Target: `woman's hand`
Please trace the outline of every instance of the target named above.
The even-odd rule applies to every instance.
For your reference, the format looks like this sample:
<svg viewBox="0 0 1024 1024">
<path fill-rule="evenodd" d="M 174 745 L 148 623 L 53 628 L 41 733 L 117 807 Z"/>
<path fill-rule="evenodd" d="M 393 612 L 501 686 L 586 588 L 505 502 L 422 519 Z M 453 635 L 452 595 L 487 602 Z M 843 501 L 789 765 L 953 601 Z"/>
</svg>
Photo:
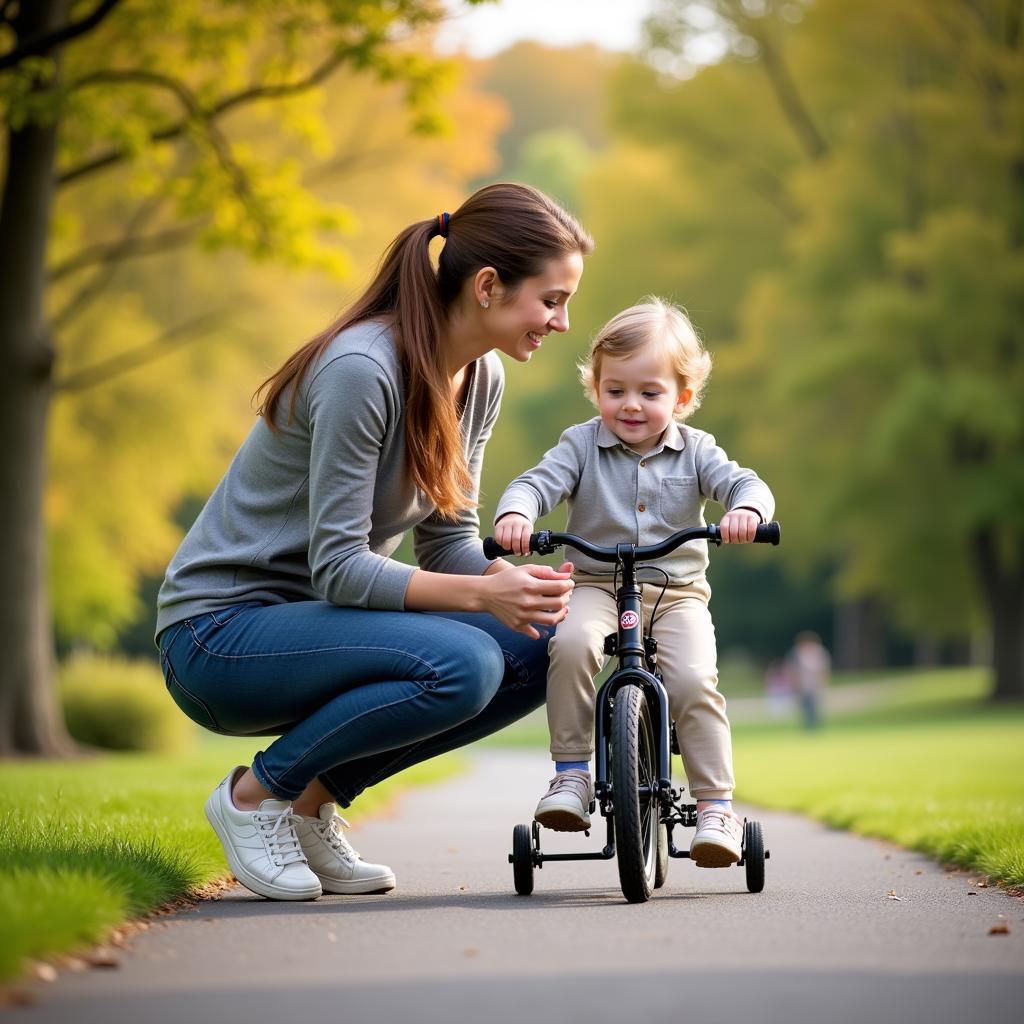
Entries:
<svg viewBox="0 0 1024 1024">
<path fill-rule="evenodd" d="M 725 514 L 719 523 L 722 539 L 726 543 L 748 543 L 753 542 L 757 528 L 761 521 L 760 516 L 754 511 L 744 508 L 737 508 Z"/>
<path fill-rule="evenodd" d="M 529 554 L 530 537 L 533 532 L 533 522 L 518 513 L 510 513 L 503 516 L 495 525 L 494 538 L 501 546 L 517 555 L 525 555 Z"/>
<path fill-rule="evenodd" d="M 566 561 L 557 571 L 548 566 L 533 564 L 514 566 L 481 578 L 485 582 L 484 609 L 506 625 L 535 639 L 541 636 L 534 624 L 552 627 L 565 618 L 574 584 L 571 578 L 573 566 Z"/>
</svg>

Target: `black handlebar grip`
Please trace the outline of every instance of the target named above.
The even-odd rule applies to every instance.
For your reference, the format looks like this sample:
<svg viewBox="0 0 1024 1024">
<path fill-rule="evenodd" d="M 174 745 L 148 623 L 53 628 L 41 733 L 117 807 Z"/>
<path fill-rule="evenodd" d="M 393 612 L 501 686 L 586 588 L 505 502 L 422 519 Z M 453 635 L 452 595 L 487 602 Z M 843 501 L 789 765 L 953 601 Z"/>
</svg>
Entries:
<svg viewBox="0 0 1024 1024">
<path fill-rule="evenodd" d="M 493 537 L 488 537 L 483 540 L 483 551 L 486 558 L 492 561 L 500 557 L 514 554 L 511 550 L 503 548 Z"/>
<path fill-rule="evenodd" d="M 757 527 L 754 540 L 755 543 L 765 543 L 775 545 L 780 544 L 781 530 L 780 524 L 776 521 L 762 524 Z"/>
</svg>

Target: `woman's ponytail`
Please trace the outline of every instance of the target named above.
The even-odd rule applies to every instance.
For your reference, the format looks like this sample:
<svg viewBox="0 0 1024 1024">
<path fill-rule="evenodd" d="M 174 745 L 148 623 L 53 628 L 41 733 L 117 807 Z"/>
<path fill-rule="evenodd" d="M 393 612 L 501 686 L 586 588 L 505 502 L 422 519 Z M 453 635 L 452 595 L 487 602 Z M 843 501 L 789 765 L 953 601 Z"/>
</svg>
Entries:
<svg viewBox="0 0 1024 1024">
<path fill-rule="evenodd" d="M 441 337 L 446 315 L 438 290 L 436 275 L 430 262 L 428 248 L 430 239 L 440 231 L 437 219 L 407 228 L 408 243 L 400 248 L 400 272 L 395 326 L 404 378 L 405 396 L 405 438 L 410 470 L 416 485 L 429 495 L 441 515 L 453 519 L 463 510 L 475 506 L 474 485 L 463 448 L 458 411 L 441 345 Z"/>
</svg>

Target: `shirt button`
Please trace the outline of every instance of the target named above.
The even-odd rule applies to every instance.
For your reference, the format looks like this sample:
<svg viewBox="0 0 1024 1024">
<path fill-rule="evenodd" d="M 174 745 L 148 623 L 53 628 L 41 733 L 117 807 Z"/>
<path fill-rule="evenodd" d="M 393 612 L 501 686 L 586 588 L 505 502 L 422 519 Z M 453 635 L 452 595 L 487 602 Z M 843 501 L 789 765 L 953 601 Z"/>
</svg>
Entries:
<svg viewBox="0 0 1024 1024">
<path fill-rule="evenodd" d="M 646 511 L 646 505 L 642 503 L 638 505 L 638 511 L 642 513 Z"/>
<path fill-rule="evenodd" d="M 646 462 L 645 460 L 641 460 L 639 464 L 641 468 L 646 466 Z"/>
</svg>

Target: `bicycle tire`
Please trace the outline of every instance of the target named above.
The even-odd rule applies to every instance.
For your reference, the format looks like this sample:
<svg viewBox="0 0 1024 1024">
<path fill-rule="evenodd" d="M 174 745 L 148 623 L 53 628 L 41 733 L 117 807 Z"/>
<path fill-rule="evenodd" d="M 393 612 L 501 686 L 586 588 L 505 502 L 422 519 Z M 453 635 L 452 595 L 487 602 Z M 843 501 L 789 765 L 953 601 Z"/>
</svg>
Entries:
<svg viewBox="0 0 1024 1024">
<path fill-rule="evenodd" d="M 656 741 L 645 694 L 638 685 L 627 684 L 616 693 L 613 707 L 610 752 L 615 840 L 620 886 L 627 901 L 633 903 L 646 902 L 653 894 L 656 871 L 659 823 L 659 803 L 653 792 L 657 784 Z M 641 787 L 647 790 L 645 797 L 640 793 Z"/>
</svg>

